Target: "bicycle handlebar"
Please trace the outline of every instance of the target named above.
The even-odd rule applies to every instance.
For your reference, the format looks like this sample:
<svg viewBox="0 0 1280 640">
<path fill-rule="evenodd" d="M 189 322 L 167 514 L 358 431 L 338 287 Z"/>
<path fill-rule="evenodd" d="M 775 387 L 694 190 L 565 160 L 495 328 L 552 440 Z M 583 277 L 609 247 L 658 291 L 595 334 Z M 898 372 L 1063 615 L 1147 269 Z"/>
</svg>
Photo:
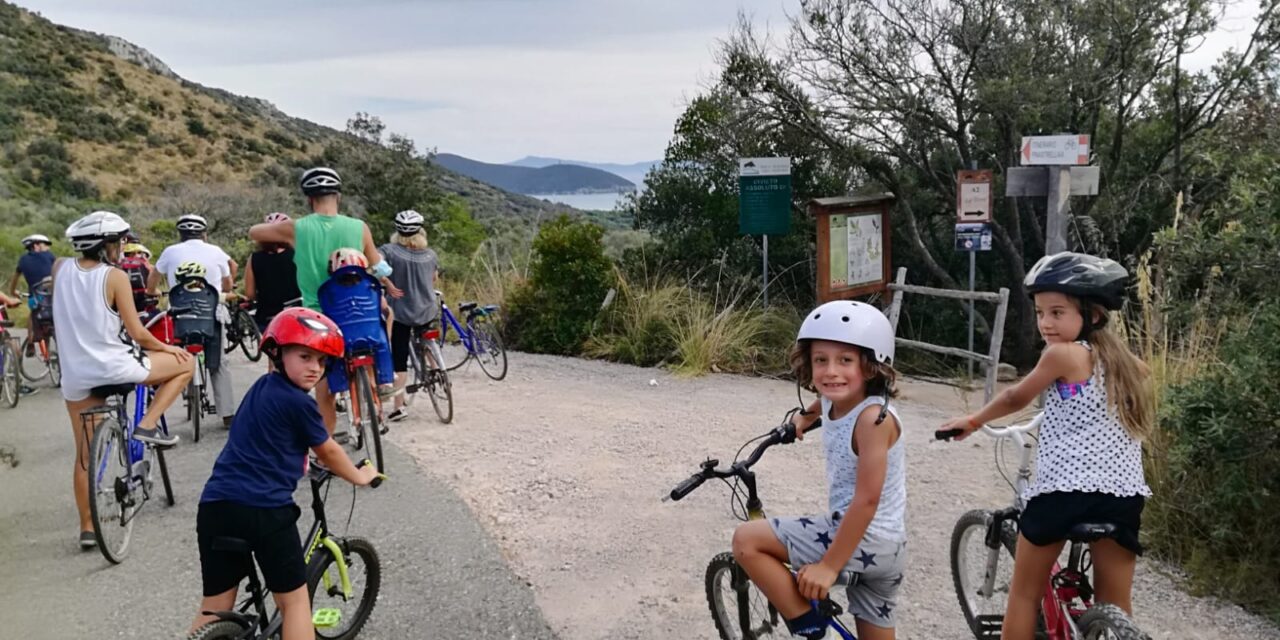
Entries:
<svg viewBox="0 0 1280 640">
<path fill-rule="evenodd" d="M 796 427 L 794 423 L 788 422 L 775 428 L 764 436 L 765 440 L 755 448 L 746 460 L 736 461 L 726 470 L 718 469 L 719 461 L 714 459 L 705 460 L 700 471 L 694 474 L 675 487 L 664 500 L 678 501 L 682 499 L 709 479 L 725 479 L 742 475 L 757 463 L 768 448 L 778 444 L 792 444 L 796 439 Z M 823 424 L 821 419 L 817 419 L 805 432 L 810 432 L 821 428 Z"/>
<path fill-rule="evenodd" d="M 319 485 L 331 480 L 335 475 L 332 471 L 319 462 L 317 458 L 312 458 L 310 462 L 308 475 L 312 482 Z M 387 477 L 380 472 L 369 485 L 370 488 L 376 488 L 380 486 Z M 356 468 L 362 468 L 373 464 L 371 460 L 365 459 Z"/>
<path fill-rule="evenodd" d="M 993 426 L 985 424 L 978 430 L 992 437 L 997 438 L 1013 438 L 1039 427 L 1043 420 L 1045 413 L 1041 412 L 1027 423 L 1004 426 Z M 956 428 L 954 429 L 936 430 L 934 436 L 936 440 L 950 440 L 964 433 L 964 429 Z"/>
</svg>

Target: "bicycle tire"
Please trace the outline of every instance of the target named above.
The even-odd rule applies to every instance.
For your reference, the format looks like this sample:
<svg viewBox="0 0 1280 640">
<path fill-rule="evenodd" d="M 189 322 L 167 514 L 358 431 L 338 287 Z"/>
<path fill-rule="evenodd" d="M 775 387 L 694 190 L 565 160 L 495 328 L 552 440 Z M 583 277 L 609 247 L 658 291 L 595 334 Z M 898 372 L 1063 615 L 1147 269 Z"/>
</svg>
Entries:
<svg viewBox="0 0 1280 640">
<path fill-rule="evenodd" d="M 344 601 L 338 593 L 325 593 L 320 590 L 322 577 L 330 573 L 330 585 L 340 588 L 336 565 L 329 571 L 335 560 L 326 547 L 314 556 L 308 568 L 308 591 L 311 598 L 313 612 L 321 608 L 335 608 L 345 612 L 348 604 L 355 603 L 351 616 L 343 621 L 338 629 L 315 628 L 315 636 L 327 640 L 351 640 L 357 636 L 369 619 L 376 603 L 380 587 L 381 570 L 379 558 L 371 542 L 361 538 L 349 538 L 338 541 L 346 560 L 349 578 L 356 592 L 356 582 L 364 582 L 351 601 Z M 323 598 L 318 604 L 317 597 Z"/>
<path fill-rule="evenodd" d="M 133 513 L 137 506 L 120 507 L 120 483 L 129 484 L 131 470 L 128 461 L 128 443 L 125 433 L 116 417 L 112 416 L 105 419 L 95 430 L 90 448 L 88 479 L 91 517 L 98 548 L 105 558 L 113 564 L 120 564 L 127 555 L 134 522 Z M 113 473 L 110 466 L 113 460 L 120 463 L 120 469 Z M 104 503 L 102 498 L 112 498 Z"/>
<path fill-rule="evenodd" d="M 239 638 L 249 629 L 240 623 L 232 620 L 220 620 L 205 624 L 197 629 L 187 636 L 187 640 L 235 640 Z"/>
<path fill-rule="evenodd" d="M 713 557 L 707 566 L 705 584 L 709 610 L 722 640 L 754 640 L 775 634 L 779 637 L 790 637 L 784 621 L 760 591 L 747 578 L 743 570 L 734 559 L 732 553 L 724 552 Z M 747 610 L 748 628 L 742 628 L 741 614 L 744 604 Z M 734 584 L 740 584 L 742 588 L 735 588 Z M 758 620 L 759 626 L 753 623 Z"/>
<path fill-rule="evenodd" d="M 366 425 L 365 436 L 371 440 L 373 445 L 373 461 L 379 472 L 385 474 L 386 470 L 383 454 L 378 412 L 378 406 L 375 402 L 368 367 L 361 367 L 357 373 L 357 386 L 361 397 L 352 401 L 360 402 L 364 405 L 362 409 L 362 422 Z"/>
<path fill-rule="evenodd" d="M 1009 583 L 1002 580 L 999 567 L 1007 564 L 1007 578 L 1011 581 L 1016 545 L 1016 535 L 1009 526 L 1001 534 L 1001 543 L 1008 553 L 1009 562 L 999 563 L 994 596 L 998 593 L 1003 593 L 1003 599 L 983 598 L 977 591 L 977 584 L 972 584 L 974 575 L 968 568 L 967 550 L 973 550 L 975 542 L 985 550 L 985 538 L 991 512 L 987 510 L 972 510 L 962 515 L 954 526 L 950 547 L 950 562 L 955 592 L 967 625 L 977 640 L 987 640 L 998 635 L 1007 603 Z M 978 607 L 979 602 L 968 597 L 970 593 L 977 599 L 981 599 L 985 606 Z M 985 573 L 985 569 L 979 567 L 978 580 Z"/>
<path fill-rule="evenodd" d="M 168 470 L 167 463 L 164 456 L 164 450 L 159 448 L 154 449 L 160 471 L 164 490 L 165 490 L 166 504 L 171 507 L 175 505 L 174 495 L 172 489 L 170 476 Z"/>
<path fill-rule="evenodd" d="M 427 389 L 433 408 L 443 424 L 448 424 L 452 422 L 454 412 L 452 386 L 446 369 L 436 366 L 430 369 L 428 375 Z M 435 358 L 429 355 L 434 363 Z"/>
<path fill-rule="evenodd" d="M 19 379 L 20 362 L 10 342 L 6 339 L 0 349 L 0 388 L 0 394 L 3 398 L 4 403 L 10 408 L 16 407 L 20 398 Z"/>
<path fill-rule="evenodd" d="M 508 366 L 507 355 L 500 336 L 493 324 L 486 321 L 473 321 L 468 324 L 474 350 L 473 354 L 484 373 L 494 381 L 500 381 L 506 377 Z M 486 356 L 493 361 L 486 364 Z"/>
<path fill-rule="evenodd" d="M 29 335 L 22 340 L 17 356 L 17 360 L 15 364 L 22 378 L 29 382 L 37 382 L 45 378 L 49 373 L 47 367 L 38 375 L 34 375 L 31 371 L 34 367 L 35 362 L 43 363 L 39 352 L 38 345 L 33 345 Z M 34 354 L 30 359 L 25 356 L 29 348 L 33 348 Z"/>
<path fill-rule="evenodd" d="M 1109 603 L 1097 603 L 1089 609 L 1078 619 L 1077 624 L 1085 640 L 1149 640 L 1149 636 L 1140 630 L 1132 620 L 1121 608 Z"/>
<path fill-rule="evenodd" d="M 60 361 L 54 336 L 50 331 L 50 335 L 46 336 L 46 347 L 49 358 L 46 364 L 50 375 L 50 381 L 55 388 L 60 387 L 61 381 L 61 376 Z"/>
<path fill-rule="evenodd" d="M 425 366 L 421 363 L 423 343 L 415 337 L 411 337 L 410 344 L 410 352 L 407 360 L 408 368 L 406 375 L 408 379 L 408 386 L 412 386 L 414 392 L 404 391 L 404 406 L 413 406 L 417 393 L 426 384 L 422 372 Z"/>
<path fill-rule="evenodd" d="M 236 321 L 240 326 L 240 347 L 246 358 L 252 362 L 258 362 L 261 358 L 261 333 L 252 316 L 245 309 L 240 309 L 236 315 Z"/>
<path fill-rule="evenodd" d="M 193 441 L 199 443 L 201 422 L 203 411 L 203 385 L 198 385 L 194 379 L 188 384 L 187 390 L 188 418 L 193 430 Z M 200 375 L 199 370 L 196 375 Z M 198 369 L 201 366 L 197 364 Z"/>
</svg>

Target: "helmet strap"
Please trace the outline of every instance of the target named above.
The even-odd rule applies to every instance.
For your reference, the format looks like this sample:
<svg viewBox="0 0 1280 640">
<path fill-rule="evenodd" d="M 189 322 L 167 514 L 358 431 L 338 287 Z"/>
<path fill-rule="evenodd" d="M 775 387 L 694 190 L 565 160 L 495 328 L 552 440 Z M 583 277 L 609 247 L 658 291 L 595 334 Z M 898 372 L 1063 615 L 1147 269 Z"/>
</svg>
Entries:
<svg viewBox="0 0 1280 640">
<path fill-rule="evenodd" d="M 881 424 L 887 418 L 889 407 L 889 396 L 887 390 L 883 397 L 882 407 L 874 424 L 877 426 Z"/>
</svg>

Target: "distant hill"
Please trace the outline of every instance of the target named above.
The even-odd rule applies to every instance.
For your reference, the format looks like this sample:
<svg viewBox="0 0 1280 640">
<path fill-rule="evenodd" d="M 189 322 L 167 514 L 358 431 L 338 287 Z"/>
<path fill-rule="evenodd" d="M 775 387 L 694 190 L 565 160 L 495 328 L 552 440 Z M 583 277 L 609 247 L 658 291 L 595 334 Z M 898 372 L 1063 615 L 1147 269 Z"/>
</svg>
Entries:
<svg viewBox="0 0 1280 640">
<path fill-rule="evenodd" d="M 145 49 L 118 38 L 54 24 L 41 16 L 0 0 L 0 201 L 7 197 L 6 188 L 33 199 L 42 191 L 53 197 L 62 194 L 117 203 L 139 202 L 173 184 L 290 185 L 298 168 L 312 163 L 330 143 L 357 145 L 372 144 L 331 128 L 285 114 L 266 101 L 207 87 L 181 78 Z M 442 169 L 438 180 L 441 190 L 464 198 L 476 219 L 513 216 L 532 221 L 568 208 L 512 193 Z"/>
<path fill-rule="evenodd" d="M 643 185 L 647 173 L 654 167 L 662 162 L 658 160 L 628 164 L 604 163 L 594 163 L 574 160 L 534 156 L 528 156 L 507 164 L 517 166 L 539 168 L 562 164 L 579 166 L 603 170 L 624 178 L 638 185 Z"/>
<path fill-rule="evenodd" d="M 441 153 L 434 157 L 434 162 L 442 167 L 509 191 L 525 194 L 540 194 L 631 191 L 635 189 L 635 184 L 629 180 L 603 170 L 567 164 L 559 164 L 538 168 L 486 163 L 453 154 Z"/>
</svg>

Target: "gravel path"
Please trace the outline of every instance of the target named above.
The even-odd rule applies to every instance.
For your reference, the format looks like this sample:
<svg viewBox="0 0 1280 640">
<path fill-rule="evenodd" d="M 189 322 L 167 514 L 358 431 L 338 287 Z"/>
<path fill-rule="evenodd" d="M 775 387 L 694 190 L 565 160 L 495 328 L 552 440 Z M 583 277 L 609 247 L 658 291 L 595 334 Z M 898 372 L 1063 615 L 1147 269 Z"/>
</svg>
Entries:
<svg viewBox="0 0 1280 640">
<path fill-rule="evenodd" d="M 455 423 L 439 425 L 426 402 L 394 430 L 391 438 L 461 494 L 496 540 L 516 573 L 533 585 L 538 603 L 555 632 L 566 640 L 613 638 L 715 638 L 703 593 L 703 573 L 710 556 L 727 549 L 736 522 L 729 514 L 728 489 L 710 482 L 680 503 L 662 503 L 659 498 L 691 473 L 705 456 L 729 460 L 741 443 L 778 423 L 784 411 L 797 403 L 794 388 L 789 383 L 726 375 L 681 380 L 658 370 L 556 357 L 511 354 L 511 373 L 503 382 L 489 382 L 474 364 L 455 373 Z M 931 442 L 932 431 L 945 417 L 963 410 L 963 399 L 950 387 L 907 382 L 898 405 L 905 423 L 909 465 L 909 523 L 913 556 L 901 600 L 899 638 L 960 639 L 969 637 L 953 593 L 947 553 L 952 527 L 961 513 L 972 508 L 1004 506 L 1010 491 L 993 467 L 992 443 L 977 438 L 958 445 Z M 1280 639 L 1280 630 L 1232 605 L 1186 595 L 1160 564 L 1144 561 L 1140 563 L 1134 597 L 1138 624 L 1155 638 L 1202 639 L 1233 638 Z M 825 509 L 823 457 L 814 441 L 772 449 L 757 467 L 761 496 L 771 514 L 805 514 Z"/>
</svg>

